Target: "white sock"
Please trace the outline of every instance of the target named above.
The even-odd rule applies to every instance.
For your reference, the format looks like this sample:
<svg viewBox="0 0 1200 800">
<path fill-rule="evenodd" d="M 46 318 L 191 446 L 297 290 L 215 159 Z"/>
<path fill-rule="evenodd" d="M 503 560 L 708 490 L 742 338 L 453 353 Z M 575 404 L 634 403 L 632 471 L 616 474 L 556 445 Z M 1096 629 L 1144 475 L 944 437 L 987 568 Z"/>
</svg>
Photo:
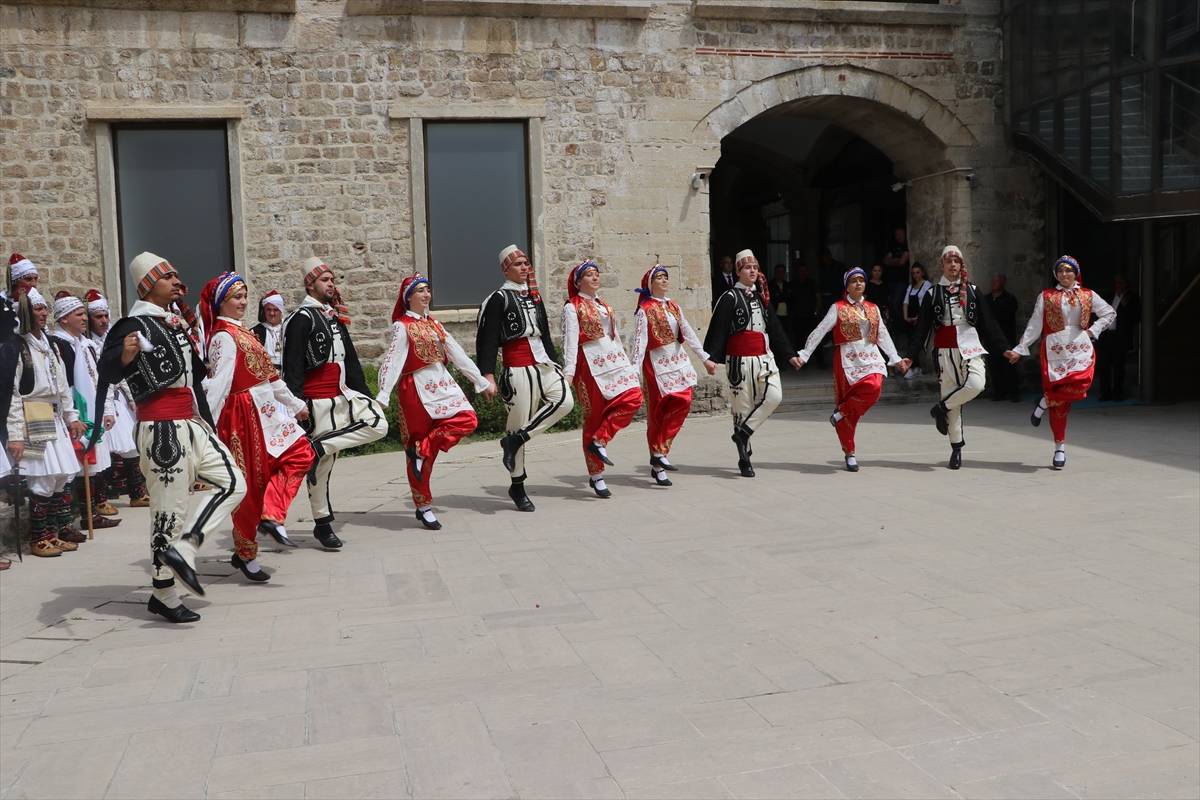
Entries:
<svg viewBox="0 0 1200 800">
<path fill-rule="evenodd" d="M 593 443 L 597 450 L 600 455 L 607 456 L 606 450 L 604 445 L 598 441 L 594 440 Z"/>
<path fill-rule="evenodd" d="M 835 422 L 840 420 L 844 418 L 840 411 L 835 411 L 833 415 L 832 414 L 832 418 Z"/>
<path fill-rule="evenodd" d="M 163 588 L 165 589 L 152 589 L 152 596 L 168 608 L 175 608 L 182 604 L 174 587 Z"/>
<path fill-rule="evenodd" d="M 1055 453 L 1065 453 L 1065 443 L 1057 443 L 1055 449 Z"/>
<path fill-rule="evenodd" d="M 194 570 L 197 551 L 197 548 L 191 539 L 181 538 L 173 544 L 177 551 L 184 559 L 187 564 Z"/>
<path fill-rule="evenodd" d="M 423 458 L 418 458 L 414 460 L 414 467 L 417 472 L 421 472 L 423 470 L 424 460 Z"/>
<path fill-rule="evenodd" d="M 857 462 L 854 455 L 852 454 L 846 456 L 846 462 L 848 466 L 857 466 Z"/>
<path fill-rule="evenodd" d="M 655 478 L 658 480 L 665 478 L 666 474 L 666 470 L 656 467 L 652 468 L 652 472 Z"/>
<path fill-rule="evenodd" d="M 1040 400 L 1038 405 L 1034 412 L 1034 416 L 1040 419 L 1048 408 L 1046 402 L 1046 398 L 1043 396 Z"/>
<path fill-rule="evenodd" d="M 669 462 L 666 456 L 658 453 L 653 453 L 652 457 L 657 459 L 664 465 L 669 465 Z"/>
<path fill-rule="evenodd" d="M 278 531 L 284 538 L 288 538 L 287 532 L 285 528 L 282 524 L 277 524 Z"/>
<path fill-rule="evenodd" d="M 604 480 L 603 473 L 591 476 L 592 481 L 595 489 L 600 490 L 606 489 L 606 485 Z"/>
<path fill-rule="evenodd" d="M 256 558 L 248 561 L 244 561 L 243 563 L 246 570 L 251 573 L 256 573 L 260 571 L 260 567 Z"/>
<path fill-rule="evenodd" d="M 436 518 L 432 511 L 432 505 L 428 505 L 423 507 L 418 508 L 418 511 L 426 521 L 431 522 L 436 521 Z"/>
</svg>

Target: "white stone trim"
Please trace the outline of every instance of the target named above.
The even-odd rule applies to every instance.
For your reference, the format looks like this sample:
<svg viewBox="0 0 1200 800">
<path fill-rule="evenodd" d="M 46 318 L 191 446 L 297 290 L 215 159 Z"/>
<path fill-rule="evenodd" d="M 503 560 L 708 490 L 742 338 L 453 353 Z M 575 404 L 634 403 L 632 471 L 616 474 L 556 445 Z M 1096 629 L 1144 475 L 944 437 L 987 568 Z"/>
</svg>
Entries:
<svg viewBox="0 0 1200 800">
<path fill-rule="evenodd" d="M 104 9 L 146 11 L 190 12 L 295 13 L 297 0 L 20 0 L 20 5 L 50 6 L 81 6 L 93 9 Z"/>
<path fill-rule="evenodd" d="M 89 105 L 86 109 L 86 118 L 91 121 L 152 121 L 243 119 L 248 115 L 245 105 L 180 105 L 168 104 L 152 105 L 130 104 Z"/>
<path fill-rule="evenodd" d="M 961 5 L 942 3 L 937 6 L 925 3 L 871 2 L 864 0 L 694 0 L 693 18 L 754 21 L 858 23 L 873 25 L 894 24 L 917 25 L 964 25 L 967 15 Z"/>
<path fill-rule="evenodd" d="M 648 18 L 653 0 L 346 0 L 346 16 L 406 16 L 410 15 L 514 17 L 604 18 L 644 20 Z"/>
<path fill-rule="evenodd" d="M 451 120 L 485 119 L 490 120 L 519 120 L 542 119 L 546 117 L 546 104 L 543 100 L 531 101 L 521 100 L 505 103 L 480 103 L 476 102 L 455 104 L 437 103 L 426 100 L 412 100 L 391 102 L 388 113 L 390 119 Z"/>
</svg>

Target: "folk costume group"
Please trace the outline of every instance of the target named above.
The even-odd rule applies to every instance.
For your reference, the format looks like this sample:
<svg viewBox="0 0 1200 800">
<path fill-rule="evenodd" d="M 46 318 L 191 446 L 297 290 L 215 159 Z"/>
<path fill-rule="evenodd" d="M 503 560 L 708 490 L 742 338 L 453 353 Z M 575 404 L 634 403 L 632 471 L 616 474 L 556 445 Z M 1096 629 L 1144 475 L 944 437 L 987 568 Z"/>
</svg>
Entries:
<svg viewBox="0 0 1200 800">
<path fill-rule="evenodd" d="M 612 307 L 600 297 L 600 267 L 588 260 L 569 271 L 562 317 L 564 351 L 560 362 L 530 259 L 513 244 L 498 255 L 504 283 L 484 300 L 477 319 L 477 365 L 431 313 L 432 282 L 418 273 L 404 279 L 392 313 L 391 341 L 372 394 L 350 336 L 350 318 L 332 270 L 315 256 L 302 264 L 303 302 L 288 315 L 278 291 L 259 301 L 256 327 L 245 327 L 249 291 L 243 276 L 226 271 L 202 288 L 198 316 L 181 300 L 187 289 L 168 260 L 147 252 L 132 260 L 128 273 L 140 299 L 109 329 L 107 301 L 93 289 L 84 301 L 61 291 L 51 305 L 39 292 L 33 264 L 14 254 L 0 301 L 0 434 L 0 476 L 21 477 L 29 486 L 32 552 L 54 557 L 86 540 L 72 525 L 70 482 L 90 464 L 93 521 L 115 525 L 105 493 L 115 485 L 151 510 L 152 592 L 147 609 L 174 623 L 199 620 L 178 595 L 177 580 L 197 596 L 205 593 L 194 568 L 201 545 L 232 516 L 235 567 L 252 583 L 271 579 L 258 563 L 260 533 L 287 547 L 296 547 L 283 524 L 302 484 L 306 484 L 316 540 L 327 550 L 339 550 L 329 486 L 338 453 L 385 437 L 393 392 L 416 519 L 427 529 L 438 530 L 431 484 L 434 462 L 477 428 L 478 417 L 449 367 L 452 363 L 485 399 L 499 395 L 509 413 L 500 458 L 510 477 L 509 495 L 519 512 L 536 510 L 526 491 L 525 447 L 573 410 L 572 383 L 582 411 L 582 452 L 590 487 L 601 498 L 611 497 L 604 468 L 613 465 L 606 448 L 646 400 L 649 461 L 656 485 L 671 486 L 669 452 L 688 415 L 697 375 L 688 350 L 711 376 L 722 362 L 730 385 L 734 443 L 741 475 L 754 478 L 752 439 L 781 401 L 780 361 L 802 369 L 829 333 L 836 348 L 834 426 L 849 472 L 859 471 L 854 448 L 857 423 L 877 401 L 889 366 L 905 374 L 931 339 L 942 395 L 930 414 L 951 445 L 950 469 L 962 466 L 962 407 L 983 389 L 988 348 L 1015 363 L 1040 339 L 1044 394 L 1030 419 L 1035 427 L 1049 413 L 1056 470 L 1065 466 L 1065 429 L 1072 403 L 1087 395 L 1096 359 L 1092 342 L 1115 318 L 1113 307 L 1081 284 L 1079 262 L 1065 255 L 1053 266 L 1058 285 L 1040 295 L 1022 340 L 1011 348 L 966 274 L 961 251 L 951 244 L 942 253 L 943 276 L 921 308 L 917 334 L 906 358 L 898 353 L 875 305 L 864 298 L 867 276 L 860 268 L 845 272 L 843 292 L 797 354 L 771 307 L 767 284 L 751 250 L 735 257 L 736 282 L 717 299 L 703 345 L 670 292 L 670 273 L 657 263 L 640 281 L 631 359 L 625 350 Z M 199 487 L 209 491 L 189 514 L 191 494 Z M 52 314 L 58 328 L 52 337 L 45 329 Z M 121 473 L 120 483 L 97 476 Z"/>
</svg>

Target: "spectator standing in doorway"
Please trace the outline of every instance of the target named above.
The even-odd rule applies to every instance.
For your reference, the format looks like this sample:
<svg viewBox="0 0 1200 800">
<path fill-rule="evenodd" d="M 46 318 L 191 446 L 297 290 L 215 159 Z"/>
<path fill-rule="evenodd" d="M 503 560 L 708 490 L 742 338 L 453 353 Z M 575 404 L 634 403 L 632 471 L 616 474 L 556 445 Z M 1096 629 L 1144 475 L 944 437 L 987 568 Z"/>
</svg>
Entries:
<svg viewBox="0 0 1200 800">
<path fill-rule="evenodd" d="M 847 269 L 844 263 L 834 259 L 830 250 L 827 246 L 821 250 L 819 255 L 820 263 L 820 273 L 819 277 L 820 285 L 821 303 L 818 316 L 822 316 L 832 304 L 840 300 L 843 289 L 842 280 Z M 824 350 L 828 336 L 813 350 L 813 356 L 819 369 L 826 369 Z"/>
<path fill-rule="evenodd" d="M 821 296 L 815 281 L 808 276 L 807 265 L 798 265 L 792 285 L 792 297 L 789 306 L 796 342 L 804 342 L 817 323 L 817 312 L 821 304 Z"/>
<path fill-rule="evenodd" d="M 887 246 L 882 262 L 885 281 L 891 289 L 890 301 L 888 305 L 893 321 L 898 322 L 904 297 L 904 288 L 908 282 L 908 277 L 912 260 L 904 226 L 897 226 L 894 230 L 893 242 Z M 890 332 L 895 337 L 901 332 L 898 328 Z"/>
<path fill-rule="evenodd" d="M 995 320 L 1009 341 L 1016 341 L 1016 316 L 1019 304 L 1017 298 L 1006 290 L 1006 278 L 1005 274 L 995 273 L 991 279 L 991 292 L 984 297 Z M 1000 353 L 988 353 L 988 373 L 992 378 L 993 386 L 992 401 L 1001 401 L 1007 398 L 1014 402 L 1019 402 L 1019 385 L 1017 368 Z"/>
<path fill-rule="evenodd" d="M 719 262 L 719 269 L 713 274 L 711 304 L 714 308 L 719 297 L 734 286 L 737 282 L 737 277 L 734 271 L 734 262 L 731 255 L 722 255 Z"/>
<path fill-rule="evenodd" d="M 1128 354 L 1132 349 L 1137 324 L 1141 321 L 1141 308 L 1139 295 L 1129 288 L 1127 275 L 1118 274 L 1115 279 L 1115 291 L 1107 298 L 1116 312 L 1115 320 L 1100 336 L 1097 342 L 1097 369 L 1100 391 L 1100 402 L 1114 401 L 1119 402 L 1125 400 L 1125 367 Z"/>
<path fill-rule="evenodd" d="M 908 350 L 912 351 L 914 347 L 914 338 L 917 334 L 917 324 L 921 306 L 932 287 L 924 266 L 919 262 L 914 262 L 910 271 L 910 280 L 906 291 L 903 297 L 902 314 L 907 333 Z M 904 375 L 905 379 L 911 379 L 923 375 L 918 358 L 914 357 L 911 368 Z"/>
<path fill-rule="evenodd" d="M 889 309 L 890 298 L 889 285 L 884 279 L 884 268 L 878 264 L 871 267 L 869 274 L 869 278 L 866 282 L 864 294 L 864 298 L 877 306 L 885 325 L 891 325 L 891 315 Z"/>
<path fill-rule="evenodd" d="M 793 321 L 790 315 L 793 307 L 792 283 L 787 280 L 787 267 L 781 263 L 774 266 L 773 277 L 769 284 L 769 301 L 781 324 L 789 337 L 789 344 L 795 346 Z"/>
</svg>

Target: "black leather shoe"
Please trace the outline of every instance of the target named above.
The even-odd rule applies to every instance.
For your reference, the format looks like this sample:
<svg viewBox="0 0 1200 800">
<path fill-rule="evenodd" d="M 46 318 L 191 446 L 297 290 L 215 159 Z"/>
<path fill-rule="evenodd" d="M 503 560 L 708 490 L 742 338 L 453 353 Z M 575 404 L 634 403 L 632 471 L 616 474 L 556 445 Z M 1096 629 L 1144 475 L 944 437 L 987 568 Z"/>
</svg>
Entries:
<svg viewBox="0 0 1200 800">
<path fill-rule="evenodd" d="M 418 483 L 422 482 L 422 471 L 417 467 L 417 463 L 419 456 L 416 445 L 410 445 L 405 451 L 407 456 L 411 463 L 413 475 Z"/>
<path fill-rule="evenodd" d="M 589 484 L 598 497 L 606 499 L 612 497 L 612 491 L 606 488 L 600 489 L 596 487 L 596 483 L 593 479 L 589 478 Z"/>
<path fill-rule="evenodd" d="M 656 456 L 652 456 L 650 460 L 650 465 L 654 468 L 673 472 L 678 471 L 678 467 L 675 466 L 663 461 L 661 457 Z"/>
<path fill-rule="evenodd" d="M 535 511 L 535 507 L 525 492 L 523 484 L 512 484 L 508 491 L 509 496 L 514 502 L 518 510 L 524 512 L 531 512 Z"/>
<path fill-rule="evenodd" d="M 1041 406 L 1037 406 L 1031 414 L 1030 418 L 1031 424 L 1035 427 L 1039 427 L 1043 418 L 1037 414 L 1037 410 Z M 1047 412 L 1043 411 L 1043 416 Z"/>
<path fill-rule="evenodd" d="M 199 596 L 204 596 L 205 592 L 199 581 L 194 569 L 188 564 L 184 558 L 172 545 L 159 554 L 159 558 L 175 575 L 181 581 L 194 593 Z"/>
<path fill-rule="evenodd" d="M 744 461 L 748 463 L 751 453 L 749 443 L 749 437 L 739 428 L 730 438 L 735 444 L 740 462 Z"/>
<path fill-rule="evenodd" d="M 836 409 L 830 416 L 829 420 L 831 425 L 836 428 L 838 421 L 835 417 L 837 413 Z"/>
<path fill-rule="evenodd" d="M 174 623 L 188 623 L 200 620 L 201 616 L 197 613 L 187 608 L 181 604 L 173 608 L 168 607 L 152 595 L 147 604 L 147 611 L 161 616 L 168 621 Z"/>
<path fill-rule="evenodd" d="M 1066 459 L 1065 452 L 1060 452 L 1056 451 L 1052 463 L 1053 470 L 1062 470 L 1065 466 Z"/>
<path fill-rule="evenodd" d="M 528 435 L 522 431 L 506 435 L 500 441 L 502 452 L 502 462 L 506 470 L 511 473 L 515 469 L 516 455 L 518 451 L 529 439 Z"/>
<path fill-rule="evenodd" d="M 257 572 L 252 572 L 247 569 L 246 562 L 242 561 L 235 552 L 231 557 L 230 564 L 239 569 L 246 578 L 253 582 L 267 582 L 271 576 L 261 569 Z"/>
<path fill-rule="evenodd" d="M 314 537 L 321 543 L 324 548 L 331 550 L 340 549 L 343 545 L 342 541 L 337 537 L 328 523 L 317 525 L 314 530 Z"/>
<path fill-rule="evenodd" d="M 435 519 L 431 522 L 425 518 L 424 514 L 420 510 L 416 510 L 416 517 L 426 529 L 433 530 L 440 530 L 442 527 L 441 522 Z"/>
<path fill-rule="evenodd" d="M 846 467 L 847 471 L 852 472 L 858 472 L 860 468 L 857 463 L 851 464 L 848 458 L 846 460 Z"/>
<path fill-rule="evenodd" d="M 668 487 L 673 485 L 672 481 L 667 478 L 665 474 L 656 470 L 651 472 L 657 485 L 660 486 Z"/>
<path fill-rule="evenodd" d="M 283 546 L 291 548 L 296 548 L 299 546 L 288 537 L 284 528 L 276 522 L 267 520 L 263 520 L 258 524 L 257 531 L 268 535 L 278 543 Z"/>
<path fill-rule="evenodd" d="M 944 403 L 940 402 L 931 408 L 930 413 L 934 420 L 938 432 L 943 435 L 948 435 L 949 425 L 948 423 L 947 410 Z"/>
<path fill-rule="evenodd" d="M 741 476 L 751 478 L 755 477 L 755 472 L 749 460 L 747 459 L 739 459 L 738 465 Z"/>
<path fill-rule="evenodd" d="M 952 470 L 956 470 L 960 469 L 962 463 L 961 448 L 952 449 L 952 453 L 947 467 Z"/>
<path fill-rule="evenodd" d="M 585 447 L 585 450 L 598 460 L 609 466 L 613 466 L 614 462 L 611 461 L 608 456 L 602 453 L 598 445 L 594 441 Z"/>
</svg>

